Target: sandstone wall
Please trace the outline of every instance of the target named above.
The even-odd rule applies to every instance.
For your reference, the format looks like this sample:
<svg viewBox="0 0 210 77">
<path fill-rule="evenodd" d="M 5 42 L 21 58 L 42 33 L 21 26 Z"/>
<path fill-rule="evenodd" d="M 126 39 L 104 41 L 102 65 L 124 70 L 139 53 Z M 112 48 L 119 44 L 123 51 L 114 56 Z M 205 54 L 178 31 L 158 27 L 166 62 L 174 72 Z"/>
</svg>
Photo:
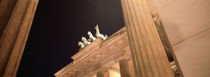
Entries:
<svg viewBox="0 0 210 77">
<path fill-rule="evenodd" d="M 153 0 L 154 3 L 158 10 L 160 15 L 167 34 L 175 52 L 175 54 L 185 77 L 209 77 L 210 75 L 210 17 L 210 0 Z"/>
</svg>

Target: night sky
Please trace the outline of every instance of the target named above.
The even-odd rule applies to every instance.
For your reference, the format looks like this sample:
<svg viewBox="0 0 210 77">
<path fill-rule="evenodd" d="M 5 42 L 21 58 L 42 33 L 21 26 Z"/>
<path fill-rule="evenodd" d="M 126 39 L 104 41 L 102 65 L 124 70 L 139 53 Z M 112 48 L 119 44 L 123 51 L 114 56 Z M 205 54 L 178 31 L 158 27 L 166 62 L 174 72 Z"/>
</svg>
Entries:
<svg viewBox="0 0 210 77">
<path fill-rule="evenodd" d="M 77 42 L 80 41 L 82 36 L 88 37 L 87 33 L 89 29 L 95 36 L 95 32 L 94 28 L 97 23 L 100 29 L 103 34 L 111 35 L 112 34 L 124 26 L 124 24 L 121 7 L 120 0 L 40 0 L 35 16 L 24 53 L 21 62 L 18 72 L 17 77 L 53 77 L 54 72 L 55 73 L 68 64 L 72 61 L 71 56 L 78 52 L 79 47 L 77 46 Z"/>
</svg>

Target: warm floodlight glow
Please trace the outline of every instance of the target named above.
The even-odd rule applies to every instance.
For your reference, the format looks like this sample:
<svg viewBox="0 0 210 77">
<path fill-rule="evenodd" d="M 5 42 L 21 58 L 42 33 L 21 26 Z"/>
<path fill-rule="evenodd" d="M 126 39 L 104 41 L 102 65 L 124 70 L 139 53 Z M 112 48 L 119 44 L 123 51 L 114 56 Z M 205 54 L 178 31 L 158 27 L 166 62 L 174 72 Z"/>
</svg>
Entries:
<svg viewBox="0 0 210 77">
<path fill-rule="evenodd" d="M 109 70 L 110 77 L 121 77 L 120 73 L 118 72 L 113 71 Z"/>
</svg>

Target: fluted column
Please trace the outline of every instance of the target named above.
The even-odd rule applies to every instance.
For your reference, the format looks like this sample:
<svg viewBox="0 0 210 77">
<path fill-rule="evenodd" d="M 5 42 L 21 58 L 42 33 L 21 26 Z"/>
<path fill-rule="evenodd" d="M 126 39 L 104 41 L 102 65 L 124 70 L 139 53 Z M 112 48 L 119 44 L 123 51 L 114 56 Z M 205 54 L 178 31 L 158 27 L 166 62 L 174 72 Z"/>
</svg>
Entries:
<svg viewBox="0 0 210 77">
<path fill-rule="evenodd" d="M 152 18 L 150 10 L 147 4 L 147 0 L 121 0 L 123 12 L 125 23 L 126 26 L 129 39 L 129 42 L 132 55 L 134 64 L 135 65 L 136 77 L 174 77 L 172 70 L 170 68 L 169 62 L 168 60 L 162 44 L 154 23 L 153 19 Z"/>
<path fill-rule="evenodd" d="M 8 22 L 6 22 L 7 24 L 3 30 L 2 32 L 3 32 L 0 39 L 0 77 L 16 77 L 16 73 L 18 69 L 22 56 L 25 46 L 28 36 L 32 23 L 37 5 L 38 4 L 38 0 L 17 0 L 17 1 L 10 17 Z"/>
</svg>

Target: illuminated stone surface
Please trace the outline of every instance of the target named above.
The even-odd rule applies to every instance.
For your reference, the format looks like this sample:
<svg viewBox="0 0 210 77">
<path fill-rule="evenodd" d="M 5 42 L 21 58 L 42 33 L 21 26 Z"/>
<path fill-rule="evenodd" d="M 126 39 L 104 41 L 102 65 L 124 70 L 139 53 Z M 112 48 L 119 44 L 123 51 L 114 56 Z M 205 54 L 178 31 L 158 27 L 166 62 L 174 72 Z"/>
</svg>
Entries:
<svg viewBox="0 0 210 77">
<path fill-rule="evenodd" d="M 132 62 L 129 46 L 128 41 L 126 30 L 125 26 L 124 28 L 115 33 L 106 40 L 98 39 L 97 39 L 89 45 L 87 46 L 83 49 L 73 56 L 72 57 L 72 58 L 74 61 L 59 71 L 54 75 L 57 77 L 61 77 L 65 76 L 74 77 L 76 74 L 76 76 L 89 77 L 95 76 L 96 74 L 101 76 L 104 73 L 109 73 L 109 76 L 111 77 L 115 75 L 118 76 L 120 75 L 120 70 L 119 61 L 123 59 L 127 59 L 127 60 Z M 125 68 L 127 68 L 126 66 Z"/>
<path fill-rule="evenodd" d="M 0 3 L 0 10 L 1 8 L 0 15 L 0 77 L 16 77 L 16 73 L 18 69 L 22 56 L 26 42 L 31 26 L 34 16 L 37 4 L 38 4 L 38 0 L 2 0 Z"/>
</svg>

